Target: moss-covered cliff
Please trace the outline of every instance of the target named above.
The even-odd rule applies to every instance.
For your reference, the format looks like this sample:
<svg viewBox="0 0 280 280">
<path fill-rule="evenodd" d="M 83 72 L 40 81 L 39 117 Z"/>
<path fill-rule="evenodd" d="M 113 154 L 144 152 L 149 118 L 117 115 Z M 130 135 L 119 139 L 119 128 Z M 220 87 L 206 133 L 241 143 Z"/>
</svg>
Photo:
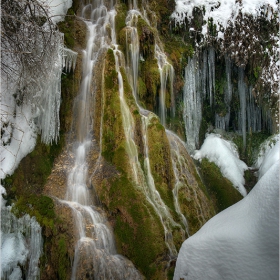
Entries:
<svg viewBox="0 0 280 280">
<path fill-rule="evenodd" d="M 203 10 L 195 9 L 193 21 L 186 23 L 184 28 L 178 26 L 170 31 L 170 13 L 174 10 L 175 2 L 168 0 L 161 0 L 138 3 L 138 13 L 135 22 L 139 43 L 139 60 L 136 96 L 131 83 L 128 46 L 130 41 L 126 19 L 132 1 L 116 1 L 115 29 L 118 47 L 110 45 L 113 36 L 110 22 L 106 25 L 108 45 L 99 52 L 92 75 L 91 91 L 94 95 L 89 105 L 92 119 L 90 131 L 92 148 L 87 155 L 89 175 L 87 185 L 95 205 L 103 209 L 115 236 L 117 251 L 129 259 L 146 279 L 171 279 L 177 255 L 170 252 L 178 251 L 184 239 L 193 234 L 209 219 L 217 212 L 223 210 L 242 198 L 213 163 L 203 160 L 197 169 L 185 146 L 180 138 L 184 140 L 188 137 L 184 122 L 184 84 L 184 73 L 189 57 L 198 56 L 197 68 L 204 66 L 204 54 L 209 52 L 209 48 L 214 48 L 215 56 L 214 102 L 212 106 L 207 94 L 203 101 L 199 147 L 203 142 L 206 133 L 215 127 L 215 115 L 223 117 L 230 111 L 230 121 L 226 131 L 237 131 L 240 106 L 238 95 L 238 73 L 240 58 L 231 56 L 232 99 L 229 104 L 225 98 L 227 83 L 225 53 L 231 52 L 229 43 L 239 34 L 228 34 L 222 49 L 216 41 L 204 41 L 200 36 L 191 38 L 189 28 L 201 29 Z M 82 8 L 75 0 L 64 21 L 58 24 L 60 31 L 64 33 L 65 45 L 79 53 L 75 70 L 62 76 L 62 96 L 60 114 L 61 127 L 59 143 L 49 146 L 41 143 L 39 139 L 33 152 L 24 158 L 13 175 L 6 178 L 3 184 L 7 191 L 8 204 L 14 203 L 13 211 L 18 217 L 26 213 L 36 217 L 43 229 L 44 251 L 40 263 L 42 279 L 70 279 L 76 241 L 75 236 L 76 232 L 71 211 L 61 200 L 65 198 L 68 174 L 73 164 L 73 139 L 79 125 L 75 99 L 79 91 L 83 71 L 82 54 L 88 36 L 86 24 L 76 14 L 80 15 Z M 265 95 L 267 87 L 260 82 L 260 72 L 268 61 L 264 58 L 252 54 L 246 57 L 245 80 L 247 87 L 255 87 L 259 94 L 253 97 L 264 116 L 262 120 L 262 133 L 253 133 L 248 126 L 247 142 L 245 146 L 240 135 L 233 138 L 238 145 L 241 158 L 251 165 L 254 159 L 253 155 L 260 140 L 277 130 L 277 109 L 275 97 Z M 173 80 L 168 76 L 165 91 L 166 128 L 162 125 L 157 115 L 160 110 L 161 79 L 158 60 L 156 56 L 156 44 L 166 57 L 166 63 L 172 65 L 175 74 Z M 248 190 L 256 179 L 251 174 L 247 174 Z M 116 52 L 117 48 L 122 54 L 118 54 L 121 62 L 118 70 L 116 66 Z M 124 96 L 120 96 L 119 80 L 121 75 Z M 210 30 L 213 36 L 217 36 L 214 26 Z M 180 137 L 174 136 L 167 128 L 176 132 Z M 86 275 L 81 275 L 79 279 L 87 279 Z M 90 19 L 90 13 L 85 13 L 86 18 Z M 270 29 L 269 23 L 264 22 L 265 26 Z M 261 46 L 255 45 L 255 52 Z M 129 125 L 129 134 L 125 131 Z M 175 249 L 169 248 L 170 243 Z M 265 33 L 266 27 L 261 30 Z"/>
</svg>

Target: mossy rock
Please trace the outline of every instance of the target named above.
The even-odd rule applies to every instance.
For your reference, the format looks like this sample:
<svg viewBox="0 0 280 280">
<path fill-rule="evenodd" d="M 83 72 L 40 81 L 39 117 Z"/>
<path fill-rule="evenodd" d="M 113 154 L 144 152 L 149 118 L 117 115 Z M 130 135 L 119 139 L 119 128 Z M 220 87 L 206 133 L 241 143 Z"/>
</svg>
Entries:
<svg viewBox="0 0 280 280">
<path fill-rule="evenodd" d="M 157 60 L 155 58 L 140 62 L 140 69 L 139 73 L 142 80 L 142 82 L 140 81 L 139 83 L 141 87 L 142 84 L 141 91 L 140 93 L 139 91 L 139 100 L 144 104 L 147 109 L 151 111 L 155 111 L 157 100 L 156 100 L 159 93 L 160 85 L 160 73 L 158 67 Z M 145 87 L 142 87 L 144 83 Z M 146 86 L 146 91 L 145 89 Z"/>
<path fill-rule="evenodd" d="M 149 279 L 156 279 L 153 274 L 158 273 L 159 268 L 154 264 L 157 260 L 167 253 L 167 249 L 164 242 L 164 231 L 159 218 L 147 201 L 144 196 L 123 173 L 121 175 L 110 180 L 107 184 L 104 183 L 103 191 L 108 192 L 110 199 L 109 198 L 110 203 L 108 209 L 114 222 L 114 231 L 119 252 L 129 258 L 144 275 Z"/>
<path fill-rule="evenodd" d="M 120 33 L 126 26 L 126 22 L 125 24 L 127 13 L 127 6 L 123 3 L 117 3 L 115 8 L 117 13 L 115 19 L 115 30 L 117 38 L 117 42 L 121 44 L 122 47 L 125 47 L 125 41 L 122 40 L 122 37 L 120 37 Z"/>
<path fill-rule="evenodd" d="M 220 170 L 215 163 L 209 161 L 205 158 L 203 158 L 200 164 L 201 173 L 203 178 L 204 183 L 210 196 L 214 203 L 217 212 L 220 212 L 225 209 L 234 204 L 243 198 L 243 197 L 236 189 L 229 180 L 222 175 Z"/>
<path fill-rule="evenodd" d="M 146 59 L 154 57 L 155 41 L 155 37 L 154 33 L 157 32 L 149 25 L 147 23 L 143 18 L 139 17 L 138 20 L 137 27 L 139 39 L 140 47 L 140 52 L 144 59 L 146 60 Z"/>
<path fill-rule="evenodd" d="M 172 211 L 173 217 L 178 218 L 174 207 L 172 190 L 174 185 L 174 175 L 172 167 L 171 154 L 169 143 L 165 132 L 165 128 L 161 125 L 158 118 L 153 117 L 150 121 L 148 128 L 148 140 L 149 156 L 151 171 L 155 182 L 155 186 L 164 202 L 169 208 Z"/>
</svg>

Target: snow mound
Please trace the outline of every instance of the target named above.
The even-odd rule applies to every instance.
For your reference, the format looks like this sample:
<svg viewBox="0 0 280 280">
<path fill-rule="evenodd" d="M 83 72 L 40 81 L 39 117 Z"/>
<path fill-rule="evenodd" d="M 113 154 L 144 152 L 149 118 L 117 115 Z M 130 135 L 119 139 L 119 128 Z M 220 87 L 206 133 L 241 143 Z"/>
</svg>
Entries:
<svg viewBox="0 0 280 280">
<path fill-rule="evenodd" d="M 246 190 L 244 186 L 245 181 L 243 175 L 244 175 L 244 171 L 248 169 L 247 165 L 242 161 L 239 158 L 238 152 L 236 146 L 230 141 L 222 139 L 220 135 L 211 133 L 207 135 L 205 140 L 200 150 L 195 150 L 193 158 L 197 160 L 201 160 L 206 157 L 210 162 L 214 162 L 220 169 L 223 176 L 230 180 L 236 189 L 244 196 L 246 196 Z"/>
<path fill-rule="evenodd" d="M 175 10 L 172 14 L 171 17 L 180 25 L 184 23 L 185 18 L 191 19 L 194 7 L 200 7 L 202 10 L 203 6 L 205 11 L 204 19 L 207 23 L 209 18 L 213 18 L 213 23 L 226 29 L 229 21 L 234 22 L 240 10 L 241 14 L 251 14 L 254 18 L 260 15 L 262 11 L 262 7 L 266 7 L 263 12 L 267 14 L 268 20 L 272 15 L 272 10 L 276 12 L 278 8 L 275 0 L 245 0 L 241 1 L 229 0 L 176 0 L 176 5 Z M 202 34 L 207 34 L 207 24 L 203 26 Z"/>
<path fill-rule="evenodd" d="M 255 164 L 255 167 L 259 169 L 258 175 L 259 179 L 263 176 L 272 165 L 278 160 L 279 160 L 279 155 L 280 151 L 279 149 L 280 143 L 279 145 L 280 135 L 278 134 L 269 138 L 261 144 L 257 160 Z"/>
<path fill-rule="evenodd" d="M 209 280 L 236 279 L 256 280 L 271 279 L 279 279 L 279 159 L 263 176 L 250 193 L 242 200 L 221 212 L 208 221 L 197 233 L 185 241 L 180 250 L 178 257 L 174 276 L 174 280 L 184 279 L 189 280 L 205 279 Z"/>
</svg>

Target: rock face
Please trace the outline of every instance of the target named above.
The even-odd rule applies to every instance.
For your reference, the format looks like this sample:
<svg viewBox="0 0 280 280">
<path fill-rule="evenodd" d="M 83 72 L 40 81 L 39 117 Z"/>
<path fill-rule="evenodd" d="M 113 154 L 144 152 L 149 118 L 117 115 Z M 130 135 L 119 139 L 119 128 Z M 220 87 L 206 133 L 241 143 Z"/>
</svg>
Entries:
<svg viewBox="0 0 280 280">
<path fill-rule="evenodd" d="M 202 144 L 206 132 L 225 124 L 223 130 L 242 130 L 242 123 L 247 122 L 243 135 L 250 131 L 255 117 L 261 112 L 262 116 L 253 132 L 275 132 L 277 128 L 277 110 L 273 96 L 269 95 L 270 108 L 263 104 L 261 98 L 268 87 L 262 87 L 258 74 L 262 71 L 252 62 L 259 58 L 261 67 L 265 67 L 266 62 L 255 54 L 245 56 L 246 67 L 240 64 L 241 54 L 234 56 L 236 46 L 232 46 L 235 36 L 240 36 L 237 31 L 241 24 L 250 18 L 242 18 L 241 22 L 229 27 L 233 29 L 232 39 L 228 30 L 222 47 L 215 41 L 202 41 L 201 35 L 191 36 L 191 28 L 202 29 L 203 9 L 194 9 L 192 19 L 185 25 L 186 30 L 178 26 L 170 32 L 170 15 L 174 8 L 174 1 L 119 1 L 113 6 L 111 1 L 104 1 L 106 9 L 115 15 L 115 22 L 108 21 L 105 29 L 107 46 L 97 54 L 89 90 L 92 94 L 89 104 L 91 119 L 89 130 L 91 148 L 86 155 L 88 177 L 86 183 L 93 204 L 102 211 L 108 220 L 108 226 L 113 230 L 118 253 L 126 257 L 128 267 L 133 264 L 146 279 L 172 279 L 177 253 L 184 240 L 199 230 L 219 209 L 221 202 L 209 189 L 223 184 L 225 178 L 216 178 L 217 168 L 205 163 L 200 176 L 189 151 L 188 140 L 195 136 L 197 149 Z M 86 21 L 82 20 L 82 14 L 90 22 L 96 16 L 85 3 L 73 0 L 73 6 L 68 12 L 68 17 L 58 25 L 64 36 L 66 46 L 79 53 L 75 70 L 62 77 L 62 92 L 60 138 L 58 145 L 47 146 L 38 142 L 35 150 L 24 159 L 13 176 L 6 179 L 4 184 L 10 201 L 21 200 L 13 208 L 37 217 L 42 226 L 45 240 L 41 266 L 41 279 L 71 279 L 77 232 L 71 210 L 63 201 L 67 192 L 68 176 L 74 162 L 75 138 L 81 129 L 78 96 L 83 73 L 83 51 L 89 36 Z M 25 206 L 23 202 L 30 200 L 31 194 L 39 199 L 46 196 L 53 201 L 48 204 L 54 214 L 45 218 Z M 235 136 L 243 159 L 250 161 L 257 137 L 252 132 L 244 143 L 241 136 Z M 81 263 L 76 270 L 78 279 L 94 279 L 96 267 L 81 254 Z M 243 87 L 248 109 L 252 114 L 245 119 L 241 119 L 240 99 L 239 90 Z M 192 90 L 190 94 L 201 94 L 199 106 L 187 106 L 187 90 Z M 194 135 L 191 129 L 186 129 L 185 123 L 198 114 L 200 119 Z M 196 72 L 190 73 L 193 83 L 183 78 L 192 64 Z M 224 208 L 239 200 L 238 196 L 225 204 Z M 189 112 L 187 108 L 201 108 L 195 112 Z M 258 90 L 258 99 L 252 91 L 253 87 Z M 210 177 L 212 185 L 202 183 Z M 255 51 L 261 48 L 257 43 L 253 46 Z M 214 37 L 218 36 L 211 28 Z"/>
</svg>

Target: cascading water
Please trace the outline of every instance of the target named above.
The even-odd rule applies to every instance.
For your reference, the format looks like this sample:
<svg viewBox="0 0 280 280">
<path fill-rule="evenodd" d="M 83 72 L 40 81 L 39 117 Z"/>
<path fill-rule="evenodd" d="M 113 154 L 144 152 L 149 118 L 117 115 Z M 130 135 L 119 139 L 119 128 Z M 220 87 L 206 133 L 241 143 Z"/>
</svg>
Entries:
<svg viewBox="0 0 280 280">
<path fill-rule="evenodd" d="M 131 168 L 134 176 L 134 180 L 137 185 L 144 193 L 147 200 L 153 207 L 162 222 L 165 234 L 165 240 L 171 259 L 178 255 L 173 241 L 172 228 L 177 227 L 181 228 L 182 232 L 184 231 L 181 226 L 173 220 L 168 208 L 164 203 L 157 190 L 155 185 L 150 166 L 148 143 L 148 126 L 151 119 L 156 116 L 148 111 L 141 108 L 137 102 L 137 95 L 135 94 L 137 91 L 138 69 L 139 59 L 139 42 L 136 26 L 138 16 L 142 16 L 138 10 L 133 9 L 128 12 L 128 15 L 126 20 L 129 40 L 127 40 L 127 48 L 129 51 L 128 63 L 125 65 L 123 54 L 119 51 L 116 42 L 113 48 L 116 64 L 116 70 L 118 74 L 119 90 L 122 118 L 126 142 L 126 150 L 128 154 Z M 139 109 L 142 122 L 142 129 L 144 152 L 144 171 L 142 168 L 138 156 L 138 149 L 135 143 L 134 138 L 135 125 L 133 117 L 126 102 L 124 95 L 123 82 L 123 78 L 120 69 L 121 67 L 125 68 L 128 74 L 130 85 L 132 89 L 135 101 Z M 136 46 L 132 46 L 133 42 Z M 111 31 L 114 35 L 114 30 Z"/>
<path fill-rule="evenodd" d="M 112 231 L 103 213 L 98 207 L 94 206 L 90 198 L 88 166 L 88 155 L 93 145 L 92 131 L 93 119 L 91 112 L 91 105 L 93 104 L 94 92 L 92 85 L 92 77 L 94 68 L 98 60 L 100 54 L 109 47 L 109 35 L 106 30 L 107 27 L 113 24 L 115 13 L 112 0 L 110 4 L 111 10 L 108 11 L 103 1 L 94 1 L 84 6 L 82 13 L 82 17 L 89 17 L 90 20 L 85 21 L 88 27 L 89 35 L 86 49 L 83 55 L 83 75 L 79 94 L 75 100 L 74 113 L 77 117 L 74 127 L 74 134 L 76 139 L 73 144 L 74 163 L 68 175 L 67 190 L 65 199 L 62 203 L 67 204 L 72 210 L 73 215 L 76 227 L 76 236 L 77 240 L 71 279 L 80 279 L 84 278 L 97 279 L 142 279 L 141 275 L 134 267 L 130 261 L 117 254 Z"/>
<path fill-rule="evenodd" d="M 205 217 L 209 216 L 209 213 L 206 213 L 203 204 L 203 196 L 200 189 L 197 184 L 190 170 L 190 164 L 187 160 L 188 156 L 187 150 L 185 144 L 177 135 L 167 129 L 166 131 L 169 143 L 171 150 L 172 164 L 174 172 L 175 178 L 175 185 L 173 191 L 174 200 L 175 208 L 181 219 L 186 229 L 186 232 L 188 236 L 190 235 L 188 222 L 182 212 L 179 202 L 179 192 L 181 189 L 185 189 L 187 193 L 186 197 L 191 197 L 194 201 L 194 205 L 196 213 L 197 218 L 201 227 L 207 220 Z"/>
<path fill-rule="evenodd" d="M 160 75 L 160 80 L 161 84 L 160 88 L 159 105 L 159 114 L 162 125 L 166 126 L 166 104 L 165 106 L 166 99 L 167 83 L 168 77 L 170 80 L 170 92 L 172 112 L 174 115 L 175 111 L 174 106 L 173 87 L 174 73 L 174 69 L 172 65 L 167 61 L 167 58 L 164 52 L 163 52 L 158 44 L 155 44 L 155 56 L 158 62 L 158 64 Z"/>
<path fill-rule="evenodd" d="M 135 9 L 129 11 L 127 16 L 126 19 L 126 27 L 127 25 L 126 34 L 126 38 L 127 52 L 126 56 L 128 60 L 127 63 L 127 73 L 130 81 L 130 85 L 132 86 L 134 97 L 135 95 L 136 101 L 138 98 L 138 78 L 139 56 L 139 41 L 137 28 L 138 16 L 141 14 Z"/>
</svg>

